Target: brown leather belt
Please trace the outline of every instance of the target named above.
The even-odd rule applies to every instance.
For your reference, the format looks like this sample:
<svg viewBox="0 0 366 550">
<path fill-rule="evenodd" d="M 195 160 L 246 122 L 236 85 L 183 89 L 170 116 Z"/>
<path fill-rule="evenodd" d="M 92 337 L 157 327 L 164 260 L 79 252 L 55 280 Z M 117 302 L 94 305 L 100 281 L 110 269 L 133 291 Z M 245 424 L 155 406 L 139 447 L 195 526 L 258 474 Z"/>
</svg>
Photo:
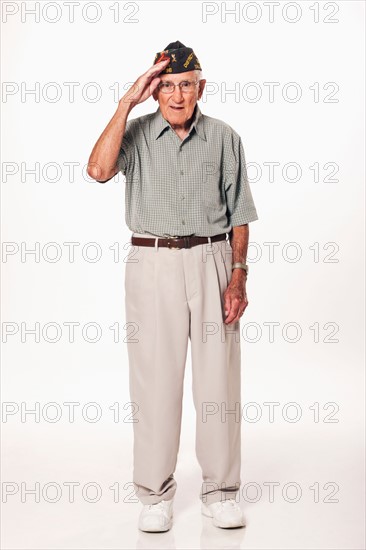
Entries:
<svg viewBox="0 0 366 550">
<path fill-rule="evenodd" d="M 194 236 L 178 236 L 180 237 L 158 238 L 158 247 L 166 247 L 170 249 L 176 249 L 191 248 L 198 245 L 208 243 L 209 241 L 208 237 Z M 148 238 L 132 236 L 131 241 L 132 245 L 141 246 L 148 246 L 153 247 L 155 246 L 156 238 Z M 226 233 L 221 234 L 217 235 L 211 237 L 211 242 L 221 241 L 226 239 Z"/>
</svg>

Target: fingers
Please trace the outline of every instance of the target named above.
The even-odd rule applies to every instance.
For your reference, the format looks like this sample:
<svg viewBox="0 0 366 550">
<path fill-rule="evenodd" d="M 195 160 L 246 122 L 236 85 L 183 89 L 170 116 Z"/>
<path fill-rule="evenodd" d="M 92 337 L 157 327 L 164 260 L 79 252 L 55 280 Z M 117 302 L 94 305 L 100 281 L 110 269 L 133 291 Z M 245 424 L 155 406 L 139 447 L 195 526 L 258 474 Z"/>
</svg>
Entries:
<svg viewBox="0 0 366 550">
<path fill-rule="evenodd" d="M 163 71 L 170 61 L 170 59 L 167 59 L 158 63 L 157 63 L 148 69 L 144 74 L 140 76 L 134 84 L 137 90 L 143 93 L 148 85 L 150 86 L 151 82 L 156 78 L 158 79 L 154 86 L 150 87 L 149 91 L 150 95 L 157 86 L 159 84 L 160 80 L 157 75 Z"/>
<path fill-rule="evenodd" d="M 158 78 L 154 78 L 150 83 L 150 93 L 152 94 L 155 89 L 156 89 L 160 82 L 160 79 Z"/>
<path fill-rule="evenodd" d="M 224 313 L 226 318 L 228 316 L 230 312 L 232 307 L 231 302 L 231 297 L 229 293 L 228 294 L 224 294 Z"/>
<path fill-rule="evenodd" d="M 169 64 L 170 60 L 170 58 L 169 58 L 155 64 L 151 67 L 146 72 L 143 76 L 147 78 L 152 78 L 164 70 L 167 65 Z"/>
<path fill-rule="evenodd" d="M 225 324 L 233 324 L 238 321 L 239 321 L 245 310 L 249 302 L 245 298 L 245 301 L 241 301 L 235 298 L 231 302 L 231 307 L 227 309 L 225 305 L 225 314 L 226 316 L 224 320 Z"/>
<path fill-rule="evenodd" d="M 247 302 L 244 307 L 245 308 L 239 308 L 238 312 L 236 316 L 231 323 L 232 324 L 233 324 L 239 321 L 243 314 L 248 304 Z"/>
<path fill-rule="evenodd" d="M 141 103 L 141 102 L 146 100 L 153 92 L 160 82 L 160 78 L 156 76 L 169 64 L 170 59 L 167 59 L 152 66 L 147 72 L 140 76 L 127 92 L 122 100 L 128 102 L 135 104 Z"/>
</svg>

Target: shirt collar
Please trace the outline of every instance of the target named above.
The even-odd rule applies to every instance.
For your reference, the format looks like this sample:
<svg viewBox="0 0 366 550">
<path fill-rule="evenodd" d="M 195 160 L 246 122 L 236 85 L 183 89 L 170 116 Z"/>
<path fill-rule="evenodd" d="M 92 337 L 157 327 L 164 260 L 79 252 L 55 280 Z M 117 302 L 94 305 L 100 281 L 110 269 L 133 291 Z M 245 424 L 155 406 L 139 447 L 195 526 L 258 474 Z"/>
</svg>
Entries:
<svg viewBox="0 0 366 550">
<path fill-rule="evenodd" d="M 153 134 L 156 140 L 161 135 L 164 129 L 171 126 L 169 122 L 163 117 L 159 106 L 154 114 L 153 121 Z M 189 132 L 190 134 L 193 128 L 195 128 L 196 132 L 200 138 L 206 141 L 206 136 L 204 130 L 204 122 L 202 113 L 197 102 L 195 109 L 195 115 L 190 127 Z"/>
</svg>

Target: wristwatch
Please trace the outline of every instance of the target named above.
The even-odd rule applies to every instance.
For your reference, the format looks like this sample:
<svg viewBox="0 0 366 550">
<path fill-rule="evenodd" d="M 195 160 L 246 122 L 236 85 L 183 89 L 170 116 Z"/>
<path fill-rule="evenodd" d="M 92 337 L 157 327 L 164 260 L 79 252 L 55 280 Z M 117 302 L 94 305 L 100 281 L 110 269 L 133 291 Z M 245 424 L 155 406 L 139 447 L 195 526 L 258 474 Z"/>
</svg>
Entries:
<svg viewBox="0 0 366 550">
<path fill-rule="evenodd" d="M 249 268 L 248 265 L 240 262 L 237 262 L 232 265 L 232 270 L 236 269 L 234 268 L 239 268 L 243 269 L 246 273 L 247 277 L 248 275 Z"/>
</svg>

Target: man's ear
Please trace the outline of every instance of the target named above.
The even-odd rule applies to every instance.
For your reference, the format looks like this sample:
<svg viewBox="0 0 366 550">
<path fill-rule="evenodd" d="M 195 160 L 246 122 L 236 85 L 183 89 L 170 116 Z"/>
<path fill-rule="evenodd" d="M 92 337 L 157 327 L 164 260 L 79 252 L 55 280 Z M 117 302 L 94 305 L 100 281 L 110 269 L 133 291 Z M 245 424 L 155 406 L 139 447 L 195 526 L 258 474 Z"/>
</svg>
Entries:
<svg viewBox="0 0 366 550">
<path fill-rule="evenodd" d="M 199 89 L 198 96 L 198 100 L 200 99 L 203 93 L 205 87 L 206 81 L 207 80 L 203 79 L 199 82 Z"/>
<path fill-rule="evenodd" d="M 152 92 L 152 96 L 155 101 L 157 101 L 158 97 L 158 93 L 157 93 L 156 89 Z"/>
</svg>

